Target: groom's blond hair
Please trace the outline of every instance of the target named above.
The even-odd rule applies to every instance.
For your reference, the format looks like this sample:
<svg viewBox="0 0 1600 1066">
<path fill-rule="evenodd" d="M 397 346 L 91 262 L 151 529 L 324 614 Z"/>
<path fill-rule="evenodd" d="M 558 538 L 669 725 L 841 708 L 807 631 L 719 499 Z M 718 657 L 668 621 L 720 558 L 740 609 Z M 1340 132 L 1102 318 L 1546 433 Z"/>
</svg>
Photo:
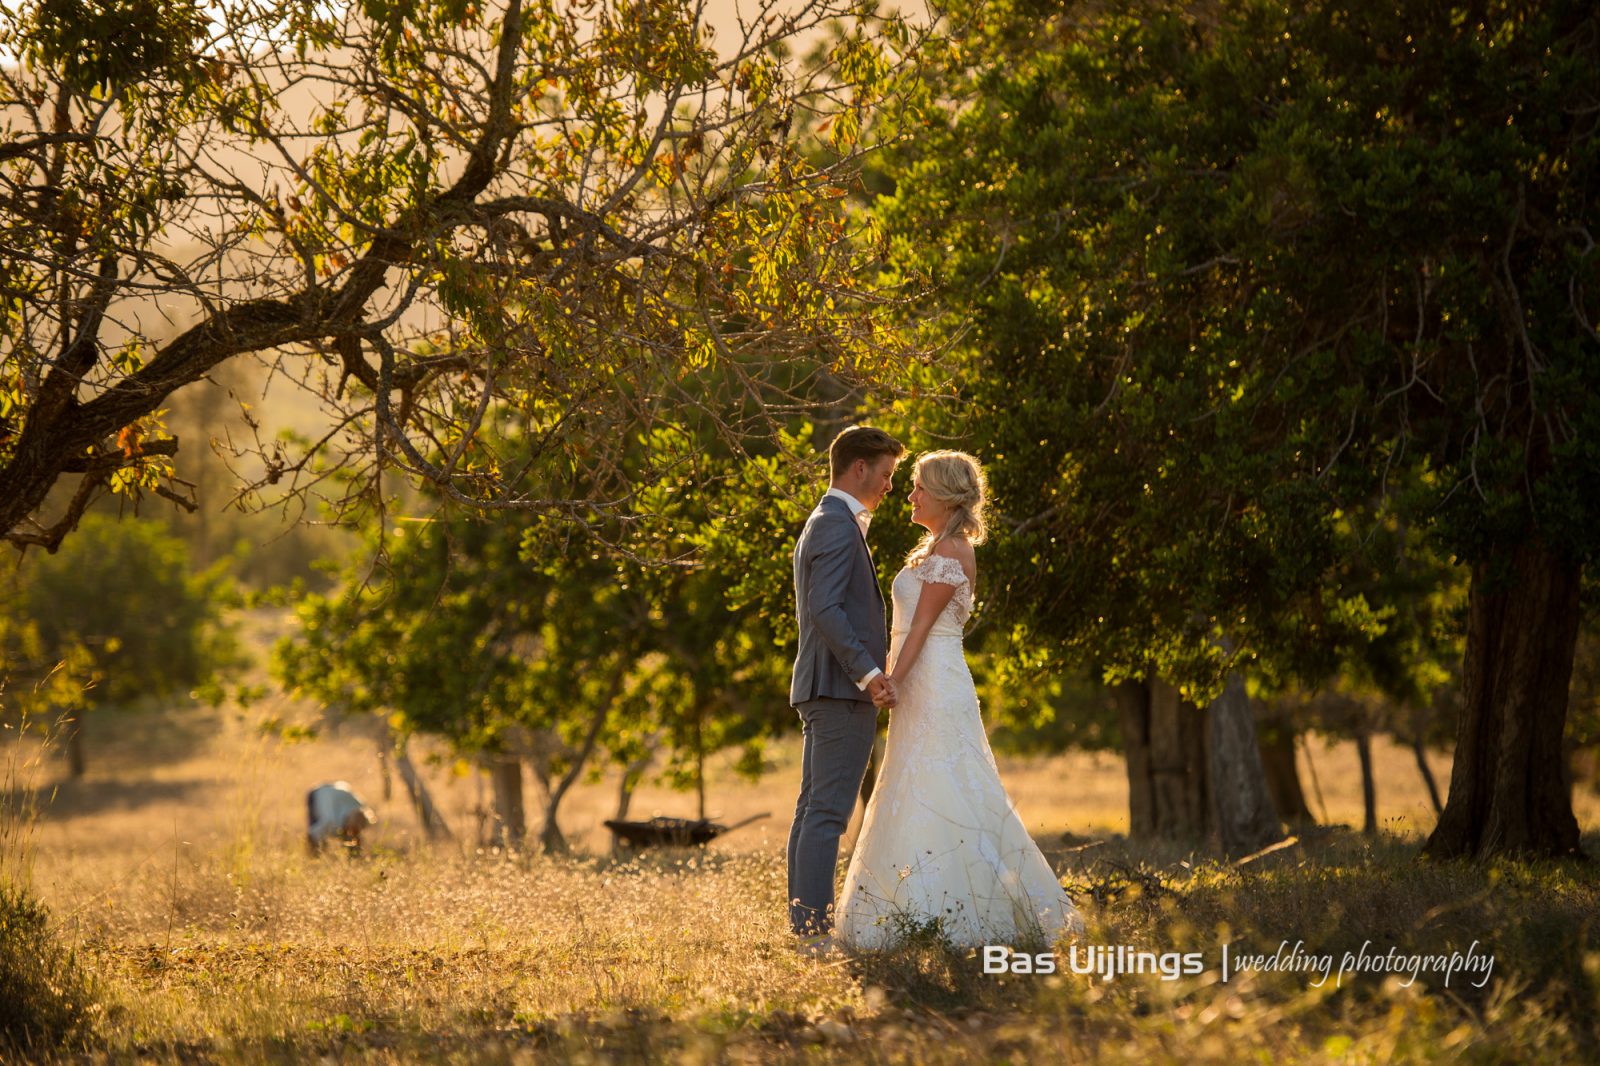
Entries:
<svg viewBox="0 0 1600 1066">
<path fill-rule="evenodd" d="M 836 477 L 848 470 L 857 460 L 866 460 L 869 464 L 886 455 L 898 458 L 906 452 L 906 447 L 885 431 L 873 427 L 858 425 L 848 427 L 835 437 L 829 448 L 830 475 Z"/>
</svg>

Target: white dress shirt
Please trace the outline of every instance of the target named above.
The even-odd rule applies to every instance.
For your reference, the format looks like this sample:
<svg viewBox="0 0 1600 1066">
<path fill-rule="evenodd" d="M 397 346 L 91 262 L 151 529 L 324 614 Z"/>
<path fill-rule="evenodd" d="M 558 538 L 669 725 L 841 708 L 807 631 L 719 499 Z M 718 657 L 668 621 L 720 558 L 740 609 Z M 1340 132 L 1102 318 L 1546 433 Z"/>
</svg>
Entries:
<svg viewBox="0 0 1600 1066">
<path fill-rule="evenodd" d="M 852 495 L 840 489 L 831 486 L 824 495 L 842 499 L 850 509 L 865 540 L 873 513 Z M 858 688 L 865 691 L 873 679 L 883 672 L 874 666 L 858 683 Z"/>
</svg>

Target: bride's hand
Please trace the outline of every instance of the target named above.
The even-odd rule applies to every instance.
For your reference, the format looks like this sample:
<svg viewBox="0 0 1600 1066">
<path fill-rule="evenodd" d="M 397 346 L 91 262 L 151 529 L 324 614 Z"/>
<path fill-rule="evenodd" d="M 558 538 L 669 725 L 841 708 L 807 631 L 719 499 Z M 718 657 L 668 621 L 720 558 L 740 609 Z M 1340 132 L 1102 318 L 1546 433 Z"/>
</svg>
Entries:
<svg viewBox="0 0 1600 1066">
<path fill-rule="evenodd" d="M 897 694 L 892 679 L 883 674 L 881 685 L 874 684 L 872 692 L 873 704 L 880 709 L 892 709 L 897 701 Z"/>
</svg>

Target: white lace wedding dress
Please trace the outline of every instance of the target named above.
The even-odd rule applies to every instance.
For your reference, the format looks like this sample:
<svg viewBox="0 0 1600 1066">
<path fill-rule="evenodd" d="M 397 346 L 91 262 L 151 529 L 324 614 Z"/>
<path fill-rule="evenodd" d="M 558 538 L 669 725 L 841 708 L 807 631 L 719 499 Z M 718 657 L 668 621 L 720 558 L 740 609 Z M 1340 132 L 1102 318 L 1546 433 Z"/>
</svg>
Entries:
<svg viewBox="0 0 1600 1066">
<path fill-rule="evenodd" d="M 938 920 L 940 931 L 956 946 L 1036 944 L 1046 948 L 1066 932 L 1082 932 L 1082 920 L 1006 795 L 983 727 L 976 691 L 963 651 L 962 628 L 972 609 L 972 590 L 959 561 L 933 555 L 918 566 L 903 568 L 894 580 L 890 661 L 897 658 L 926 582 L 953 584 L 957 590 L 933 627 L 891 710 L 886 751 L 835 913 L 835 934 L 842 943 L 858 949 L 891 948 L 902 935 Z"/>
</svg>

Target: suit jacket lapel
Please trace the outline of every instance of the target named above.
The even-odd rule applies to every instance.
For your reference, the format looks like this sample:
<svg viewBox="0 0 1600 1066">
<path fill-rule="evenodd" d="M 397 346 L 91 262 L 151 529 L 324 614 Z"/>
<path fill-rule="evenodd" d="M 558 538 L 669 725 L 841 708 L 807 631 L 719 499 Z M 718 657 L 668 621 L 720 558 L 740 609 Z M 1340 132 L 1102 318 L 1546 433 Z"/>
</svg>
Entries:
<svg viewBox="0 0 1600 1066">
<path fill-rule="evenodd" d="M 869 546 L 868 548 L 868 557 L 873 589 L 880 606 L 884 605 L 884 600 L 877 570 Z"/>
<path fill-rule="evenodd" d="M 836 496 L 825 496 L 822 501 L 822 506 L 826 507 L 830 506 L 835 507 L 848 519 L 857 532 L 861 544 L 868 558 L 873 590 L 880 604 L 884 602 L 874 559 L 868 542 L 864 532 L 847 504 Z"/>
</svg>

